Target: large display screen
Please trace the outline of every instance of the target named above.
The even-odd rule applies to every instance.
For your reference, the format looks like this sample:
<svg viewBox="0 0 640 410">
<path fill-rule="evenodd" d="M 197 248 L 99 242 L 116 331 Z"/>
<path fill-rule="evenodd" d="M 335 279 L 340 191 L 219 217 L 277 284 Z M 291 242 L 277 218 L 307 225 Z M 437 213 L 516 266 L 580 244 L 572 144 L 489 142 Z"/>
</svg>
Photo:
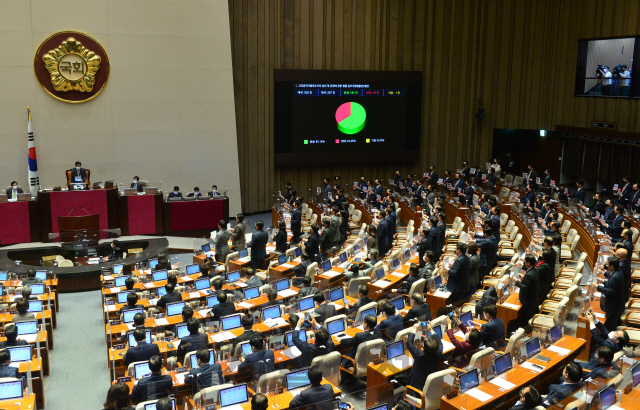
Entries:
<svg viewBox="0 0 640 410">
<path fill-rule="evenodd" d="M 275 70 L 274 143 L 274 159 L 276 165 L 287 165 L 379 161 L 418 160 L 421 129 L 422 99 L 422 72 L 307 70 Z"/>
</svg>

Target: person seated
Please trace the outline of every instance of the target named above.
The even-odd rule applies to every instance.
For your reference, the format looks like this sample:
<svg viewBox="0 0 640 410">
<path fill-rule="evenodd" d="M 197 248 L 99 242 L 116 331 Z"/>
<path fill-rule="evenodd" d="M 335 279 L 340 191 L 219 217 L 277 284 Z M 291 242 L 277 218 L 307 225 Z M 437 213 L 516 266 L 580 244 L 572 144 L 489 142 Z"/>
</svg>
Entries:
<svg viewBox="0 0 640 410">
<path fill-rule="evenodd" d="M 212 185 L 212 189 L 208 194 L 209 197 L 213 197 L 215 196 L 222 195 L 222 194 L 218 192 L 218 188 L 217 185 Z"/>
<path fill-rule="evenodd" d="M 133 323 L 134 328 L 125 332 L 124 329 L 121 333 L 121 335 L 118 339 L 118 343 L 127 343 L 129 334 L 133 334 L 136 329 L 140 328 L 145 331 L 153 329 L 145 327 L 145 322 L 146 318 L 145 314 L 141 313 L 134 314 Z"/>
<path fill-rule="evenodd" d="M 168 281 L 168 282 L 165 286 L 166 294 L 164 295 L 157 301 L 156 306 L 159 308 L 164 309 L 167 303 L 178 302 L 182 300 L 182 294 L 174 292 L 175 288 L 174 284 Z"/>
<path fill-rule="evenodd" d="M 27 272 L 27 276 L 22 278 L 22 286 L 32 284 L 36 284 L 43 283 L 42 280 L 36 277 L 36 271 L 33 269 L 29 269 Z"/>
<path fill-rule="evenodd" d="M 268 288 L 265 292 L 267 296 L 268 300 L 268 302 L 264 304 L 263 304 L 259 307 L 266 307 L 278 305 L 282 305 L 284 304 L 284 300 L 277 300 L 278 294 L 276 290 L 272 288 Z"/>
<path fill-rule="evenodd" d="M 257 382 L 262 375 L 275 371 L 274 363 L 275 359 L 274 353 L 271 349 L 264 350 L 264 340 L 262 336 L 256 336 L 251 337 L 250 342 L 252 353 L 246 356 L 242 361 L 238 367 L 238 373 L 249 370 L 251 371 L 253 381 Z"/>
<path fill-rule="evenodd" d="M 377 339 L 382 339 L 382 333 L 374 329 L 377 325 L 377 317 L 369 314 L 365 316 L 363 323 L 364 331 L 357 333 L 352 337 L 343 338 L 339 341 L 341 346 L 352 346 L 346 356 L 355 359 L 358 347 L 362 343 Z M 343 358 L 342 366 L 347 367 L 353 367 L 353 362 Z"/>
<path fill-rule="evenodd" d="M 349 286 L 351 282 L 351 279 L 362 277 L 366 276 L 365 271 L 364 269 L 361 269 L 361 266 L 359 263 L 353 263 L 345 270 L 344 271 L 347 286 Z M 363 263 L 362 267 L 364 267 Z"/>
<path fill-rule="evenodd" d="M 135 406 L 131 406 L 130 393 L 129 386 L 125 383 L 121 382 L 115 382 L 110 388 L 107 394 L 107 397 L 103 407 L 104 410 L 135 410 Z M 159 410 L 158 407 L 155 408 Z"/>
<path fill-rule="evenodd" d="M 136 402 L 141 402 L 159 399 L 166 397 L 173 392 L 173 384 L 172 377 L 167 374 L 162 374 L 163 361 L 161 355 L 154 355 L 149 360 L 149 368 L 151 372 L 151 375 L 146 377 L 142 377 L 133 388 L 131 395 L 132 400 Z"/>
<path fill-rule="evenodd" d="M 254 323 L 254 319 L 252 314 L 246 314 L 240 319 L 244 329 L 244 332 L 235 338 L 234 341 L 237 345 L 238 344 L 245 341 L 250 341 L 252 337 L 256 336 L 263 337 L 263 334 L 259 331 L 254 331 L 253 328 Z"/>
<path fill-rule="evenodd" d="M 132 293 L 127 294 L 127 303 L 119 309 L 118 314 L 119 316 L 123 314 L 125 311 L 130 310 L 136 309 L 142 307 L 142 305 L 138 306 L 137 304 L 138 300 L 138 296 L 136 292 L 132 292 Z"/>
<path fill-rule="evenodd" d="M 173 191 L 168 194 L 168 198 L 182 198 L 183 196 L 178 186 L 174 186 L 174 187 Z"/>
<path fill-rule="evenodd" d="M 217 293 L 223 290 L 222 289 L 222 288 L 224 285 L 221 279 L 220 278 L 216 278 L 211 281 L 211 284 L 216 294 Z"/>
<path fill-rule="evenodd" d="M 256 275 L 254 270 L 250 268 L 246 268 L 248 269 L 245 269 L 245 276 L 244 283 L 249 287 L 257 286 L 261 286 L 265 284 L 264 283 L 261 278 Z"/>
<path fill-rule="evenodd" d="M 307 276 L 306 276 L 302 278 L 302 287 L 299 289 L 298 294 L 298 300 L 302 299 L 302 298 L 316 294 L 319 290 L 317 288 L 311 285 L 311 278 Z"/>
<path fill-rule="evenodd" d="M 168 397 L 167 397 L 159 399 L 156 403 L 156 410 L 174 410 L 172 399 Z"/>
<path fill-rule="evenodd" d="M 404 295 L 408 294 L 414 282 L 419 281 L 417 280 L 421 279 L 419 272 L 419 267 L 415 264 L 411 264 L 409 268 L 409 274 L 404 281 L 400 287 L 396 289 L 392 289 L 392 293 L 404 294 Z"/>
<path fill-rule="evenodd" d="M 17 326 L 12 323 L 8 323 L 4 328 L 5 336 L 7 340 L 0 343 L 0 350 L 7 347 L 20 346 L 26 345 L 29 343 L 25 340 L 21 339 L 17 339 L 18 333 Z"/>
<path fill-rule="evenodd" d="M 358 288 L 358 295 L 359 299 L 356 303 L 349 307 L 347 307 L 347 315 L 356 314 L 361 307 L 373 302 L 373 299 L 368 297 L 369 291 L 368 286 L 364 285 L 360 285 Z"/>
<path fill-rule="evenodd" d="M 554 384 L 550 385 L 546 396 L 543 396 L 543 405 L 546 407 L 559 403 L 571 395 L 582 386 L 583 370 L 581 366 L 576 361 L 572 361 L 563 369 L 563 374 L 564 382 L 560 384 Z"/>
<path fill-rule="evenodd" d="M 290 324 L 293 320 L 298 319 L 292 335 L 293 344 L 300 350 L 301 354 L 298 358 L 298 367 L 306 367 L 311 365 L 312 360 L 316 357 L 335 351 L 335 346 L 327 329 L 318 324 L 314 317 L 310 316 L 310 321 L 312 328 L 316 330 L 315 337 L 315 343 L 310 343 L 306 341 L 301 341 L 299 335 L 301 331 L 305 331 L 302 328 L 305 319 L 304 315 L 291 314 L 290 317 Z"/>
<path fill-rule="evenodd" d="M 227 301 L 227 295 L 224 291 L 220 291 L 217 293 L 217 297 L 219 304 L 214 306 L 208 314 L 212 317 L 214 321 L 220 321 L 222 317 L 224 317 L 236 313 L 236 309 L 233 301 Z"/>
<path fill-rule="evenodd" d="M 146 343 L 146 332 L 144 328 L 137 328 L 132 332 L 137 345 L 128 348 L 124 358 L 124 365 L 128 366 L 130 363 L 149 360 L 153 355 L 160 355 L 160 351 L 158 345 L 154 343 Z"/>
<path fill-rule="evenodd" d="M 194 187 L 192 192 L 187 195 L 187 197 L 195 197 L 196 199 L 202 195 L 199 190 L 199 187 Z"/>
<path fill-rule="evenodd" d="M 295 266 L 293 269 L 293 278 L 298 278 L 293 280 L 293 286 L 298 286 L 300 279 L 305 277 L 307 273 L 307 269 L 311 262 L 309 254 L 303 252 L 300 257 L 301 261 L 299 265 Z"/>
<path fill-rule="evenodd" d="M 473 328 L 469 330 L 458 318 L 458 314 L 453 311 L 454 324 L 448 315 L 446 319 L 448 327 L 447 334 L 455 347 L 452 357 L 455 358 L 465 355 L 478 349 L 482 342 L 482 335 L 477 329 Z M 457 325 L 465 337 L 464 341 L 460 341 L 454 337 L 453 326 L 451 325 Z"/>
<path fill-rule="evenodd" d="M 188 320 L 192 318 L 194 313 L 193 308 L 188 305 L 185 305 L 182 310 L 181 314 L 182 320 L 182 322 L 178 323 L 175 324 L 172 331 L 169 331 L 165 330 L 166 335 L 169 336 L 177 335 L 177 327 L 185 324 L 189 321 Z"/>
<path fill-rule="evenodd" d="M 222 368 L 220 363 L 210 364 L 210 351 L 206 348 L 199 348 L 196 352 L 197 367 L 189 369 L 184 379 L 185 385 L 191 384 L 192 388 L 192 394 L 195 394 L 205 388 L 222 384 L 223 380 Z"/>
<path fill-rule="evenodd" d="M 526 386 L 521 388 L 519 394 L 519 399 L 516 403 L 510 410 L 533 410 L 540 405 L 541 401 L 541 396 L 537 390 L 532 386 Z"/>
<path fill-rule="evenodd" d="M 505 329 L 503 320 L 497 317 L 497 309 L 496 305 L 488 305 L 483 308 L 484 319 L 486 323 L 482 325 L 480 331 L 484 345 L 488 345 L 494 342 L 504 339 L 505 335 Z M 475 326 L 481 326 L 477 322 L 473 322 Z"/>
<path fill-rule="evenodd" d="M 336 315 L 336 307 L 326 302 L 325 296 L 323 292 L 319 292 L 315 294 L 314 293 L 313 298 L 315 306 L 314 312 L 319 323 L 323 324 L 325 320 L 332 317 Z"/>
<path fill-rule="evenodd" d="M 268 400 L 267 398 L 264 394 L 260 393 L 256 393 L 258 394 L 254 394 L 251 400 L 251 410 L 267 410 L 268 406 Z"/>
<path fill-rule="evenodd" d="M 16 303 L 16 309 L 18 313 L 12 316 L 12 322 L 16 323 L 24 321 L 35 320 L 36 318 L 33 313 L 28 312 L 29 306 L 29 302 L 27 299 L 19 298 Z"/>
<path fill-rule="evenodd" d="M 391 341 L 395 340 L 396 334 L 404 328 L 403 324 L 403 320 L 402 316 L 396 314 L 396 310 L 395 306 L 389 303 L 385 303 L 382 308 L 384 321 L 383 319 L 376 327 L 374 330 L 383 331 L 384 339 L 387 341 Z"/>
<path fill-rule="evenodd" d="M 163 253 L 158 255 L 158 264 L 154 267 L 153 271 L 160 270 L 171 270 L 172 266 L 167 257 L 166 254 Z"/>
<path fill-rule="evenodd" d="M 134 188 L 138 191 L 136 192 L 143 192 L 144 190 L 143 186 L 139 183 L 139 178 L 138 176 L 134 176 L 133 179 L 133 181 L 130 188 Z"/>
<path fill-rule="evenodd" d="M 22 188 L 18 187 L 18 185 L 17 181 L 12 181 L 11 184 L 11 189 L 10 189 L 6 191 L 7 197 L 9 199 L 16 199 L 18 194 L 24 193 L 23 192 Z"/>
<path fill-rule="evenodd" d="M 334 397 L 333 386 L 329 383 L 325 384 L 321 384 L 323 377 L 323 370 L 318 366 L 309 367 L 308 376 L 311 386 L 303 390 L 290 401 L 289 408 L 293 409 L 301 407 L 312 407 L 318 410 L 331 410 Z"/>
<path fill-rule="evenodd" d="M 111 252 L 109 255 L 102 258 L 103 261 L 114 261 L 118 259 L 118 258 L 122 258 L 124 253 L 120 247 L 120 242 L 117 240 L 113 240 L 111 244 Z"/>
<path fill-rule="evenodd" d="M 611 373 L 618 372 L 619 370 L 618 366 L 614 363 L 612 363 L 614 356 L 613 350 L 607 346 L 600 346 L 596 351 L 595 356 L 587 363 L 583 367 L 584 370 L 588 370 L 590 371 L 586 376 L 592 379 L 599 378 L 606 378 L 610 377 Z"/>
<path fill-rule="evenodd" d="M 431 321 L 432 317 L 430 310 L 430 306 L 426 302 L 424 295 L 417 292 L 412 295 L 411 300 L 411 308 L 403 318 L 403 322 L 407 323 L 408 322 L 413 320 L 426 321 L 426 320 Z"/>
<path fill-rule="evenodd" d="M 135 283 L 133 279 L 134 278 L 128 277 L 130 278 L 125 279 L 125 290 L 133 290 Z"/>
<path fill-rule="evenodd" d="M 11 357 L 10 352 L 6 349 L 2 349 L 4 350 L 0 350 L 0 378 L 13 378 L 22 379 L 26 382 L 26 376 L 20 374 L 17 367 L 10 366 L 11 362 Z"/>
<path fill-rule="evenodd" d="M 186 354 L 199 349 L 204 348 L 208 345 L 208 335 L 205 333 L 199 333 L 200 327 L 200 323 L 197 319 L 192 317 L 187 322 L 187 329 L 190 334 L 180 339 L 180 343 L 177 352 L 178 361 L 182 361 Z"/>
<path fill-rule="evenodd" d="M 85 182 L 87 178 L 87 174 L 86 169 L 82 168 L 82 165 L 80 161 L 76 161 L 75 163 L 75 167 L 71 170 L 70 182 L 73 183 L 85 183 Z"/>
<path fill-rule="evenodd" d="M 592 336 L 591 351 L 591 359 L 595 358 L 595 354 L 599 346 L 608 346 L 613 352 L 615 354 L 623 348 L 629 343 L 629 336 L 627 332 L 622 330 L 618 330 L 611 332 L 608 331 L 603 324 L 588 311 L 586 314 L 589 324 Z"/>
<path fill-rule="evenodd" d="M 32 291 L 31 286 L 27 285 L 22 286 L 21 294 L 22 298 L 29 301 L 36 301 L 40 299 L 36 296 L 31 296 Z"/>
<path fill-rule="evenodd" d="M 415 337 L 419 327 L 419 322 L 413 326 L 413 332 L 409 333 L 407 340 L 407 348 L 414 359 L 414 362 L 408 377 L 408 385 L 420 391 L 423 389 L 427 376 L 432 373 L 438 371 L 443 360 L 443 345 L 439 336 L 432 330 L 430 324 L 425 333 L 426 339 L 421 350 L 415 346 Z"/>
<path fill-rule="evenodd" d="M 497 305 L 497 292 L 495 287 L 491 286 L 485 290 L 481 298 L 476 303 L 475 307 L 475 311 L 476 317 L 484 317 L 483 314 L 484 310 L 484 306 L 493 305 Z"/>
</svg>

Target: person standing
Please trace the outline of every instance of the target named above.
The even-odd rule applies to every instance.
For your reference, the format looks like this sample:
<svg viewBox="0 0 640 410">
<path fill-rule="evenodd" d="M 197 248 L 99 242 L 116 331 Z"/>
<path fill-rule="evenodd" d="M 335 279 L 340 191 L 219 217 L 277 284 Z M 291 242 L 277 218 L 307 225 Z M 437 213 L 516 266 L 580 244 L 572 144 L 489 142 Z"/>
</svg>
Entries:
<svg viewBox="0 0 640 410">
<path fill-rule="evenodd" d="M 259 269 L 264 271 L 264 262 L 267 255 L 266 248 L 268 241 L 268 235 L 263 229 L 264 225 L 263 221 L 259 220 L 255 224 L 256 231 L 253 233 L 251 241 L 247 245 L 251 250 L 251 257 L 252 267 L 254 271 Z"/>
<path fill-rule="evenodd" d="M 621 69 L 619 74 L 620 78 L 619 83 L 619 96 L 629 96 L 630 85 L 630 81 L 631 73 L 627 69 L 627 65 L 621 65 Z"/>
<path fill-rule="evenodd" d="M 237 251 L 244 248 L 246 243 L 245 238 L 245 234 L 246 228 L 243 222 L 245 216 L 241 213 L 236 215 L 236 225 L 232 232 L 231 236 L 232 242 L 232 250 Z"/>
<path fill-rule="evenodd" d="M 226 263 L 226 258 L 230 251 L 228 244 L 231 235 L 226 228 L 225 220 L 220 220 L 218 223 L 218 230 L 215 241 L 215 252 L 216 260 L 221 263 Z"/>
<path fill-rule="evenodd" d="M 323 182 L 324 184 L 322 190 L 322 195 L 323 203 L 326 204 L 330 203 L 332 194 L 332 188 L 329 182 L 329 178 L 324 177 Z"/>
<path fill-rule="evenodd" d="M 467 250 L 467 245 L 463 242 L 458 242 L 456 249 L 456 259 L 451 267 L 448 271 L 447 289 L 451 294 L 446 303 L 454 304 L 465 297 L 467 293 L 469 284 L 469 278 L 470 262 L 469 258 L 466 254 Z"/>
<path fill-rule="evenodd" d="M 535 258 L 532 254 L 527 254 L 524 261 L 524 265 L 526 269 L 526 273 L 519 272 L 519 280 L 516 281 L 515 285 L 520 288 L 519 298 L 522 305 L 518 319 L 519 327 L 523 327 L 527 326 L 528 322 L 534 315 L 539 302 L 539 277 L 535 266 L 537 262 Z"/>
<path fill-rule="evenodd" d="M 622 272 L 619 268 L 619 259 L 616 257 L 611 257 L 606 260 L 604 268 L 608 274 L 607 280 L 599 276 L 597 279 L 597 291 L 601 292 L 600 305 L 606 316 L 606 320 L 605 327 L 610 331 L 615 331 L 617 327 L 620 316 L 624 310 L 625 304 L 623 296 L 624 294 L 624 277 Z"/>
</svg>

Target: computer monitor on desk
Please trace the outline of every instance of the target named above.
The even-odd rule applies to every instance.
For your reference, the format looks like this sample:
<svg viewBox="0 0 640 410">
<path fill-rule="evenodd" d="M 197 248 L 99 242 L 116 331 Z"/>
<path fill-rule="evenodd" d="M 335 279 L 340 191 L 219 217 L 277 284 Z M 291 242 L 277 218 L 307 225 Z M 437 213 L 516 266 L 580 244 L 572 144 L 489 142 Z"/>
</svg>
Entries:
<svg viewBox="0 0 640 410">
<path fill-rule="evenodd" d="M 144 409 L 145 410 L 157 410 L 157 401 L 153 401 L 155 402 L 145 404 Z M 172 407 L 171 406 L 172 410 L 176 410 L 177 409 L 176 400 L 175 398 L 170 398 Z M 195 355 L 192 356 L 195 357 Z"/>
<path fill-rule="evenodd" d="M 23 397 L 23 383 L 21 379 L 17 380 L 13 380 L 0 383 L 0 401 L 9 400 L 15 399 Z"/>
<path fill-rule="evenodd" d="M 467 391 L 479 386 L 479 381 L 478 370 L 479 369 L 475 368 L 459 376 L 460 388 L 460 394 L 465 394 Z"/>
<path fill-rule="evenodd" d="M 289 391 L 312 385 L 311 384 L 308 374 L 309 372 L 309 367 L 303 369 L 286 374 L 286 380 L 287 390 Z"/>
<path fill-rule="evenodd" d="M 220 407 L 223 408 L 225 407 L 248 402 L 248 394 L 247 383 L 242 384 L 238 385 L 224 389 L 219 390 L 219 399 Z"/>
<path fill-rule="evenodd" d="M 45 286 L 43 283 L 35 283 L 29 285 L 31 288 L 31 294 L 35 296 L 36 295 L 40 295 L 44 294 Z"/>
<path fill-rule="evenodd" d="M 180 301 L 180 302 L 167 303 L 166 306 L 166 316 L 169 317 L 181 315 L 186 303 L 184 301 Z"/>
<path fill-rule="evenodd" d="M 144 308 L 140 307 L 141 308 L 132 309 L 123 311 L 122 315 L 123 317 L 123 321 L 125 324 L 134 322 L 134 317 L 137 313 L 141 313 L 144 314 Z"/>
<path fill-rule="evenodd" d="M 195 368 L 194 369 L 198 367 L 197 362 L 197 358 L 196 354 L 193 354 L 189 357 L 191 357 L 191 368 Z M 209 364 L 213 365 L 214 363 L 215 365 L 215 352 L 213 349 L 209 349 L 210 355 Z"/>
<path fill-rule="evenodd" d="M 28 344 L 21 346 L 7 347 L 11 357 L 11 362 L 24 362 L 32 360 L 32 345 Z"/>
<path fill-rule="evenodd" d="M 19 335 L 32 334 L 38 333 L 38 325 L 36 320 L 32 320 L 28 321 L 18 322 L 15 324 L 17 328 L 17 334 Z"/>
</svg>

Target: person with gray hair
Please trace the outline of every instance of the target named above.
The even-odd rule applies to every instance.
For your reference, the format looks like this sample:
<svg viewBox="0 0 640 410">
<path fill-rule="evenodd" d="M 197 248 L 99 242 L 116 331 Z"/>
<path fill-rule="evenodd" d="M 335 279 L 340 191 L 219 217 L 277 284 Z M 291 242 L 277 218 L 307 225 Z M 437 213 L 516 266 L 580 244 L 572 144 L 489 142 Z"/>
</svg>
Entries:
<svg viewBox="0 0 640 410">
<path fill-rule="evenodd" d="M 22 298 L 27 300 L 29 301 L 33 301 L 38 300 L 38 298 L 34 296 L 35 297 L 31 297 L 32 290 L 30 286 L 28 285 L 24 285 L 21 290 Z"/>
</svg>

